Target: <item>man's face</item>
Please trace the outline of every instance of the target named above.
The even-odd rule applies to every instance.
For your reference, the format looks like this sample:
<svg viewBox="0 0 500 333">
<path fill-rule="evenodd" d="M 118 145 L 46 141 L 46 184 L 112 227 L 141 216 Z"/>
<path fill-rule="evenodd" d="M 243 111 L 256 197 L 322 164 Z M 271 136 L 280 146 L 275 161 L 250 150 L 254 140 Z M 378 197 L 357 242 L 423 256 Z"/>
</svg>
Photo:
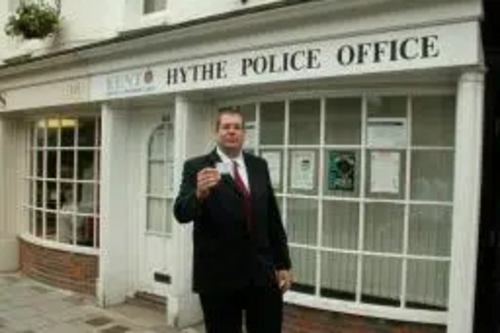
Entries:
<svg viewBox="0 0 500 333">
<path fill-rule="evenodd" d="M 227 153 L 238 154 L 241 150 L 243 146 L 245 135 L 243 125 L 243 120 L 241 115 L 237 114 L 225 113 L 227 114 L 221 114 L 219 120 L 219 125 L 217 129 L 216 135 L 216 139 L 219 147 Z"/>
</svg>

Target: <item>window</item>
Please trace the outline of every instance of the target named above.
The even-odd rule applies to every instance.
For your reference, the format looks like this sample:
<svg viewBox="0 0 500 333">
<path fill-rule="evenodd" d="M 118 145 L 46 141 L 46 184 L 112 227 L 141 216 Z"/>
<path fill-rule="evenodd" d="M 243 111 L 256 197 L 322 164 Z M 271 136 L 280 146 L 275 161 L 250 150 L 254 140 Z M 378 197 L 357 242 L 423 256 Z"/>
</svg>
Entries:
<svg viewBox="0 0 500 333">
<path fill-rule="evenodd" d="M 389 307 L 443 311 L 447 310 L 451 243 L 455 116 L 454 98 L 450 96 L 374 96 L 370 97 L 323 98 L 266 102 L 241 106 L 247 121 L 257 129 L 251 135 L 256 141 L 251 151 L 267 160 L 288 234 L 295 278 L 293 290 L 299 294 L 315 296 L 324 300 L 330 299 Z"/>
<path fill-rule="evenodd" d="M 147 205 L 147 232 L 163 234 L 170 234 L 172 231 L 172 226 L 173 218 L 171 213 L 171 209 L 173 202 L 173 144 L 174 140 L 173 125 L 169 120 L 163 123 L 154 130 L 149 140 L 148 157 L 147 194 L 146 193 Z"/>
<path fill-rule="evenodd" d="M 74 245 L 98 247 L 99 243 L 99 182 L 100 140 L 100 121 L 98 117 L 92 116 L 80 117 L 54 117 L 37 120 L 31 124 L 30 155 L 30 172 L 28 179 L 30 186 L 30 199 L 27 206 L 30 212 L 30 223 L 29 230 L 33 235 L 45 239 Z"/>
<path fill-rule="evenodd" d="M 163 11 L 166 9 L 166 0 L 143 0 L 143 14 L 146 15 L 158 12 Z"/>
</svg>

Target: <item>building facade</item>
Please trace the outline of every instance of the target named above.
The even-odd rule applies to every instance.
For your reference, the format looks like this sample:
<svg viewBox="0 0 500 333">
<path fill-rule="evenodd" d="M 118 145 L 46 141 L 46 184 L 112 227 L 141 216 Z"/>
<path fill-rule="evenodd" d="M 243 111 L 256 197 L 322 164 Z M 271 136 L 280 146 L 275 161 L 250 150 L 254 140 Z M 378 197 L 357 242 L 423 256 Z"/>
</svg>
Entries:
<svg viewBox="0 0 500 333">
<path fill-rule="evenodd" d="M 334 329 L 351 332 L 357 329 L 427 332 L 473 332 L 477 248 L 479 236 L 483 126 L 484 65 L 480 23 L 484 11 L 480 0 L 404 1 L 209 1 L 111 1 L 62 2 L 63 29 L 57 37 L 35 43 L 4 38 L 0 43 L 4 51 L 0 74 L 1 209 L 0 262 L 5 270 L 19 268 L 28 275 L 51 284 L 96 295 L 103 307 L 140 292 L 167 298 L 166 320 L 173 326 L 185 327 L 202 319 L 198 302 L 191 290 L 191 229 L 174 222 L 171 207 L 180 182 L 183 160 L 213 149 L 213 129 L 218 108 L 239 105 L 247 118 L 247 150 L 267 160 L 288 233 L 295 278 L 293 290 L 286 294 L 286 331 L 330 332 Z M 17 4 L 13 1 L 3 5 L 9 13 Z M 90 20 L 106 13 L 107 20 Z"/>
</svg>

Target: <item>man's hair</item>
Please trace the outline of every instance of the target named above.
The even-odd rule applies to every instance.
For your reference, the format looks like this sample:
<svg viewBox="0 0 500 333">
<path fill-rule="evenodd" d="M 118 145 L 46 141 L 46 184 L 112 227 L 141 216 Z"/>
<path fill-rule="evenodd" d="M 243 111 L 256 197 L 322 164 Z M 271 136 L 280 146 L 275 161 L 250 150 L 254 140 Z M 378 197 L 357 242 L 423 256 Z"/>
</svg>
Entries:
<svg viewBox="0 0 500 333">
<path fill-rule="evenodd" d="M 230 107 L 226 107 L 219 109 L 217 117 L 216 126 L 215 130 L 218 130 L 220 125 L 220 120 L 223 115 L 237 115 L 241 116 L 243 129 L 244 129 L 245 123 L 244 117 L 239 106 L 232 106 Z"/>
</svg>

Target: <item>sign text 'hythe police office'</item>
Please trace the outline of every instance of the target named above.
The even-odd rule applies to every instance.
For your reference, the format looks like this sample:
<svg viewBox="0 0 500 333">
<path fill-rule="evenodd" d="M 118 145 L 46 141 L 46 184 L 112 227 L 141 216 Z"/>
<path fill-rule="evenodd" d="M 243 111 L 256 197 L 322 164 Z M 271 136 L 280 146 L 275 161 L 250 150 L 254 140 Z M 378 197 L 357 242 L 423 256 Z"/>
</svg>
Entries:
<svg viewBox="0 0 500 333">
<path fill-rule="evenodd" d="M 332 61 L 341 67 L 345 67 L 357 65 L 371 65 L 436 58 L 441 54 L 438 45 L 439 39 L 437 35 L 426 35 L 426 36 L 389 40 L 376 41 L 367 43 L 349 44 L 340 45 L 333 55 Z M 268 74 L 280 74 L 322 69 L 322 48 L 306 48 L 287 52 L 268 53 L 261 55 L 241 57 L 238 66 L 239 76 L 243 77 L 256 76 Z M 228 60 L 202 62 L 184 66 L 174 66 L 167 69 L 166 85 L 173 85 L 225 79 L 229 78 L 228 71 Z"/>
</svg>

